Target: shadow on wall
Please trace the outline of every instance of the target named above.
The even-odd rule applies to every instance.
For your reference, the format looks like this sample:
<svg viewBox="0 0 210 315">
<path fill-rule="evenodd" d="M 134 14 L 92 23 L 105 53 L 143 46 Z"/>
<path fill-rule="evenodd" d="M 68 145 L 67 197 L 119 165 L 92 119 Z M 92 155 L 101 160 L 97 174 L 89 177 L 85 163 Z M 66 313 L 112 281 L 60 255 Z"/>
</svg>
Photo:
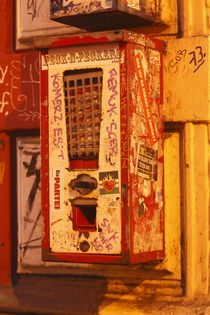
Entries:
<svg viewBox="0 0 210 315">
<path fill-rule="evenodd" d="M 56 311 L 60 314 L 68 311 L 70 315 L 74 313 L 81 314 L 98 314 L 98 310 L 104 294 L 107 289 L 107 282 L 104 278 L 94 277 L 78 277 L 65 276 L 27 275 L 22 275 L 18 277 L 15 287 L 13 287 L 14 293 L 21 307 L 48 310 Z"/>
</svg>

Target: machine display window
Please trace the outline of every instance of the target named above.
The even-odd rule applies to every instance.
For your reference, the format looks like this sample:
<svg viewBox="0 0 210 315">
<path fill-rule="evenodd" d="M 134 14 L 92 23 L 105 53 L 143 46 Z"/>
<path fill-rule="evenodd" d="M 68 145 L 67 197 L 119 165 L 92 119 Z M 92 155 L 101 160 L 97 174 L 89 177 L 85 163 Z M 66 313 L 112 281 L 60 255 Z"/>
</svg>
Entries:
<svg viewBox="0 0 210 315">
<path fill-rule="evenodd" d="M 71 169 L 97 169 L 98 167 L 99 148 L 100 136 L 101 114 L 102 92 L 103 73 L 101 68 L 92 68 L 94 69 L 69 70 L 64 72 L 64 85 L 65 105 L 65 109 L 67 133 L 67 140 L 69 160 Z"/>
</svg>

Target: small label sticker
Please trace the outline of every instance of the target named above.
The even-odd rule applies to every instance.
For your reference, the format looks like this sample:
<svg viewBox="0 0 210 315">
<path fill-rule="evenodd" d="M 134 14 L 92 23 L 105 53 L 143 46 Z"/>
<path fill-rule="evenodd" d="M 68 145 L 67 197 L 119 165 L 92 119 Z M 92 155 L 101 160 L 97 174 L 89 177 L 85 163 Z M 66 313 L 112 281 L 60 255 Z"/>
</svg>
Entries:
<svg viewBox="0 0 210 315">
<path fill-rule="evenodd" d="M 136 171 L 137 175 L 141 177 L 149 180 L 156 181 L 157 179 L 157 151 L 154 150 L 141 144 L 139 144 L 137 154 L 137 160 Z"/>
<path fill-rule="evenodd" d="M 99 177 L 100 193 L 101 195 L 106 194 L 118 194 L 119 192 L 119 186 L 118 171 L 112 171 L 110 172 L 103 172 L 99 173 Z"/>
<path fill-rule="evenodd" d="M 155 50 L 150 50 L 149 61 L 151 64 L 156 64 L 154 65 L 160 66 L 160 52 Z"/>
<path fill-rule="evenodd" d="M 60 210 L 61 208 L 61 170 L 59 169 L 53 169 L 53 201 L 53 210 Z"/>
</svg>

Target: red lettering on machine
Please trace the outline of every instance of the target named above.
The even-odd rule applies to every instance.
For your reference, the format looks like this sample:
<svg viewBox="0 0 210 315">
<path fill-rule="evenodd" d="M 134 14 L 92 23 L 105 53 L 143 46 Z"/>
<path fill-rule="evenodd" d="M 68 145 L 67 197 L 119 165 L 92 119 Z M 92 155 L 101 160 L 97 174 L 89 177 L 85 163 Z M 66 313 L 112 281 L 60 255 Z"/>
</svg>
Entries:
<svg viewBox="0 0 210 315">
<path fill-rule="evenodd" d="M 59 210 L 60 208 L 60 179 L 59 174 L 60 176 L 60 170 L 56 170 L 56 176 L 54 178 L 54 209 Z"/>
</svg>

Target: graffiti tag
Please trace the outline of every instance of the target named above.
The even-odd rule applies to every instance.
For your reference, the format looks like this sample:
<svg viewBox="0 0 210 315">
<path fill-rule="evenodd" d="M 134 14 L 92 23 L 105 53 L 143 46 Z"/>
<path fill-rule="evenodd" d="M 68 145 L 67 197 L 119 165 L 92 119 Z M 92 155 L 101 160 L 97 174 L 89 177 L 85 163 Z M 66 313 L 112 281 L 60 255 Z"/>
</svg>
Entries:
<svg viewBox="0 0 210 315">
<path fill-rule="evenodd" d="M 53 144 L 57 151 L 58 149 L 58 157 L 62 159 L 64 159 L 63 145 L 64 140 L 63 139 L 63 132 L 62 128 L 59 127 L 59 123 L 61 122 L 63 118 L 61 104 L 62 106 L 62 98 L 61 100 L 62 95 L 61 91 L 62 87 L 62 82 L 61 84 L 62 79 L 60 75 L 57 73 L 58 74 L 54 74 L 50 77 L 54 80 L 52 80 L 53 89 L 52 91 L 54 95 L 52 102 L 53 105 L 54 121 L 57 125 L 57 127 L 53 129 L 53 134 L 54 138 L 53 139 Z"/>
<path fill-rule="evenodd" d="M 88 1 L 68 0 L 52 0 L 51 3 L 51 10 L 52 14 L 56 12 L 61 10 L 65 12 L 63 13 L 73 14 L 82 12 L 83 13 L 91 13 L 89 12 L 100 10 L 102 7 L 103 9 L 101 1 Z"/>
<path fill-rule="evenodd" d="M 33 120 L 36 118 L 40 119 L 40 114 L 33 110 L 38 107 L 37 100 L 37 91 L 39 88 L 39 59 L 37 58 L 34 64 L 30 62 L 24 57 L 20 60 L 12 60 L 9 64 L 4 67 L 0 64 L 0 84 L 2 84 L 0 92 L 0 114 L 4 114 L 6 116 L 11 112 L 16 111 L 20 117 L 21 116 L 25 117 L 25 121 L 31 118 Z M 28 112 L 29 106 L 33 109 Z M 22 79 L 24 76 L 24 80 Z"/>
<path fill-rule="evenodd" d="M 201 46 L 197 46 L 193 51 L 189 52 L 189 56 L 190 54 L 192 58 L 191 59 L 188 63 L 194 66 L 193 73 L 194 73 L 203 65 L 205 61 L 206 53 L 203 52 L 203 48 Z"/>
<path fill-rule="evenodd" d="M 22 162 L 23 166 L 26 170 L 26 178 L 34 177 L 27 199 L 26 210 L 25 208 L 24 219 L 25 222 L 24 227 L 24 232 L 27 236 L 27 240 L 20 244 L 18 248 L 23 249 L 23 257 L 25 256 L 28 249 L 39 248 L 42 246 L 39 244 L 37 245 L 31 244 L 42 238 L 40 237 L 34 239 L 33 236 L 38 224 L 41 217 L 41 209 L 34 208 L 35 202 L 36 197 L 40 188 L 40 166 L 38 166 L 38 159 L 40 155 L 40 151 L 38 147 L 33 149 L 23 149 L 23 153 L 27 160 Z M 36 213 L 32 217 L 32 212 L 36 211 Z M 28 233 L 25 231 L 29 229 Z M 19 148 L 22 149 L 22 147 Z"/>
<path fill-rule="evenodd" d="M 193 50 L 189 51 L 186 50 L 188 49 L 182 49 L 178 50 L 175 57 L 169 61 L 169 62 L 168 66 L 170 71 L 175 74 L 176 73 L 177 73 L 180 68 L 181 62 L 186 60 L 188 64 L 192 66 L 193 68 L 193 73 L 194 73 L 204 64 L 205 60 L 206 54 L 204 51 L 202 46 L 196 46 Z M 183 68 L 184 71 L 186 65 L 184 63 Z"/>
<path fill-rule="evenodd" d="M 118 94 L 117 87 L 118 89 L 118 83 L 117 78 L 118 74 L 115 68 L 114 68 L 109 71 L 109 77 L 107 81 L 107 85 L 108 89 L 111 93 L 111 94 L 108 100 L 108 107 L 107 112 L 112 119 L 110 123 L 106 128 L 107 134 L 108 134 L 109 146 L 109 152 L 107 156 L 106 154 L 106 161 L 110 163 L 111 166 L 115 165 L 115 162 L 113 162 L 113 157 L 118 154 L 118 145 L 117 132 L 118 128 L 117 124 L 115 120 L 115 115 L 117 115 L 117 101 L 116 97 Z"/>
<path fill-rule="evenodd" d="M 102 251 L 107 250 L 108 252 L 113 250 L 115 245 L 117 244 L 119 237 L 119 232 L 113 229 L 111 226 L 109 219 L 105 218 L 104 217 L 100 225 L 100 226 L 102 230 L 99 234 L 100 235 L 93 240 L 92 245 L 98 253 Z"/>
<path fill-rule="evenodd" d="M 41 0 L 40 2 L 37 0 L 27 0 L 27 14 L 31 16 L 32 18 L 32 23 L 34 19 L 35 18 L 39 16 L 39 14 L 40 10 L 44 2 L 44 0 Z"/>
</svg>

